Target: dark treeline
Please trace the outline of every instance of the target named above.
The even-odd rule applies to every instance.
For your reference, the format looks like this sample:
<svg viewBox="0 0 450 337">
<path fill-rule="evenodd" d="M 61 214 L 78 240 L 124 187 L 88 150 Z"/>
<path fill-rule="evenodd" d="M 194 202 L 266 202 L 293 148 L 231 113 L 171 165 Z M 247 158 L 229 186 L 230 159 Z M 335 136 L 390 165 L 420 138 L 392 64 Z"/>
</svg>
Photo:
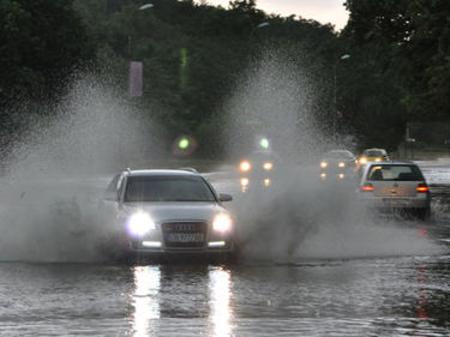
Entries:
<svg viewBox="0 0 450 337">
<path fill-rule="evenodd" d="M 445 0 L 348 0 L 346 5 L 350 13 L 349 23 L 340 34 L 330 25 L 323 25 L 311 20 L 270 15 L 258 9 L 254 0 L 231 1 L 228 10 L 189 0 L 151 0 L 153 7 L 140 10 L 145 1 L 131 0 L 0 0 L 0 113 L 3 136 L 16 132 L 10 111 L 29 111 L 21 109 L 25 101 L 29 105 L 49 104 L 62 96 L 74 73 L 87 69 L 106 75 L 121 87 L 124 98 L 145 111 L 174 136 L 184 133 L 193 134 L 203 144 L 218 145 L 200 148 L 202 155 L 214 155 L 207 148 L 219 149 L 218 130 L 222 124 L 223 105 L 235 89 L 238 80 L 266 48 L 279 49 L 287 46 L 296 61 L 312 75 L 318 85 L 321 104 L 317 108 L 317 114 L 327 126 L 336 115 L 339 133 L 355 135 L 359 146 L 381 146 L 393 150 L 404 140 L 406 123 L 420 121 L 447 121 L 450 96 L 450 3 Z M 144 65 L 144 92 L 141 98 L 127 98 L 128 82 L 128 64 L 130 60 L 141 60 Z M 36 109 L 44 115 L 52 111 Z"/>
</svg>

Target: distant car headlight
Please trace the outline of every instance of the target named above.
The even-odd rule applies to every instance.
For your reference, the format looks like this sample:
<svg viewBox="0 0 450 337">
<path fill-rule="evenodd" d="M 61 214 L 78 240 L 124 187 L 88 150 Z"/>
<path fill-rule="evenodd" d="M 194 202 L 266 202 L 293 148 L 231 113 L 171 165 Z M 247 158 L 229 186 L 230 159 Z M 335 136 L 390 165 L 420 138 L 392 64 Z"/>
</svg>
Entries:
<svg viewBox="0 0 450 337">
<path fill-rule="evenodd" d="M 252 167 L 250 162 L 245 160 L 241 162 L 239 167 L 241 172 L 246 172 L 250 171 Z"/>
<path fill-rule="evenodd" d="M 377 157 L 376 159 L 375 157 L 375 162 L 381 162 L 382 160 L 382 158 Z"/>
<path fill-rule="evenodd" d="M 231 218 L 228 214 L 224 213 L 223 213 L 216 215 L 213 221 L 213 230 L 217 232 L 224 233 L 229 232 L 232 228 L 233 222 Z"/>
<path fill-rule="evenodd" d="M 323 168 L 327 168 L 328 167 L 328 163 L 325 161 L 323 161 L 320 163 L 320 167 Z"/>
<path fill-rule="evenodd" d="M 131 215 L 128 220 L 127 227 L 130 234 L 134 236 L 143 236 L 150 231 L 156 229 L 155 224 L 153 220 L 149 214 L 145 212 L 140 211 Z"/>
<path fill-rule="evenodd" d="M 365 157 L 361 157 L 359 161 L 360 164 L 367 164 L 367 158 Z"/>
<path fill-rule="evenodd" d="M 269 171 L 273 169 L 273 163 L 271 162 L 265 162 L 263 165 L 264 170 Z"/>
<path fill-rule="evenodd" d="M 339 162 L 338 165 L 339 168 L 345 168 L 345 166 L 346 166 L 344 162 Z"/>
</svg>

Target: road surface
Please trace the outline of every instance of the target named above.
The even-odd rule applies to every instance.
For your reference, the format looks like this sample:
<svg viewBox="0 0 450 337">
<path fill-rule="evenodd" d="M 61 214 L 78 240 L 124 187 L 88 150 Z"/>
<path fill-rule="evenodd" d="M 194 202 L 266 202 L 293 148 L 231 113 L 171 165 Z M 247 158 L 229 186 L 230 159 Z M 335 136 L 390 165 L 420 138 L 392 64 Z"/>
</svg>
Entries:
<svg viewBox="0 0 450 337">
<path fill-rule="evenodd" d="M 212 265 L 197 261 L 162 265 L 125 265 L 99 259 L 87 243 L 90 237 L 88 220 L 95 214 L 94 199 L 89 199 L 90 193 L 77 193 L 75 197 L 55 199 L 55 194 L 47 195 L 39 184 L 25 192 L 3 192 L 0 221 L 3 232 L 0 242 L 3 263 L 0 263 L 0 335 L 11 336 L 326 336 L 450 336 L 450 222 L 445 191 L 450 168 L 424 164 L 424 172 L 441 186 L 433 204 L 434 218 L 426 223 L 388 219 L 363 220 L 359 217 L 322 217 L 320 223 L 311 220 L 315 203 L 305 204 L 304 208 L 276 221 L 270 218 L 275 210 L 238 197 L 232 206 L 245 216 L 241 225 L 249 227 L 244 257 L 235 265 Z M 213 180 L 220 191 L 236 191 L 236 183 L 218 173 Z M 289 228 L 301 221 L 303 231 L 293 233 Z M 272 220 L 260 228 L 256 227 L 262 218 Z"/>
</svg>

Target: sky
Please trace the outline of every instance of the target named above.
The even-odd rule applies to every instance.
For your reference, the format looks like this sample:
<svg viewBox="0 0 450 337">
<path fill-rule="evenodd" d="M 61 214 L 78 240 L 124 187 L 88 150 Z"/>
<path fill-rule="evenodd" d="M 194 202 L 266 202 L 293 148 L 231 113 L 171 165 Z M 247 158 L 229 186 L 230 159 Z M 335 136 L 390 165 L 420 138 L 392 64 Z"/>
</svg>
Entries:
<svg viewBox="0 0 450 337">
<path fill-rule="evenodd" d="M 305 19 L 313 19 L 322 23 L 332 23 L 338 31 L 344 27 L 348 19 L 348 13 L 343 5 L 344 0 L 256 0 L 257 6 L 259 8 L 270 14 L 274 13 L 286 16 L 293 14 L 300 16 Z M 213 5 L 220 5 L 228 9 L 229 0 L 207 0 L 207 3 Z"/>
</svg>

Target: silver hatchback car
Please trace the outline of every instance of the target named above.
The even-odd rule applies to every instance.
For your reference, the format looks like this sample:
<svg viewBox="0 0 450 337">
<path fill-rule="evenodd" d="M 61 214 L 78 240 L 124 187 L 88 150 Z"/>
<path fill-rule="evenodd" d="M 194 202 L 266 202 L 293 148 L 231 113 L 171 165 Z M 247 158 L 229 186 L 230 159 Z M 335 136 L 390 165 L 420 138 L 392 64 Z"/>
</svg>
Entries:
<svg viewBox="0 0 450 337">
<path fill-rule="evenodd" d="M 383 210 L 396 210 L 401 209 L 415 214 L 419 218 L 425 220 L 430 214 L 430 205 L 431 201 L 429 188 L 423 175 L 420 169 L 416 164 L 408 162 L 393 161 L 391 162 L 377 162 L 369 163 L 363 168 L 359 189 L 359 198 L 369 206 Z"/>
<path fill-rule="evenodd" d="M 234 240 L 235 226 L 233 218 L 227 210 L 223 207 L 222 202 L 231 201 L 232 197 L 225 194 L 218 195 L 210 184 L 199 173 L 183 170 L 127 170 L 115 176 L 110 183 L 105 194 L 103 205 L 103 209 L 115 214 L 115 241 L 119 249 L 134 253 L 145 253 L 156 255 L 170 253 L 182 254 L 187 253 L 232 253 L 234 249 Z"/>
</svg>

